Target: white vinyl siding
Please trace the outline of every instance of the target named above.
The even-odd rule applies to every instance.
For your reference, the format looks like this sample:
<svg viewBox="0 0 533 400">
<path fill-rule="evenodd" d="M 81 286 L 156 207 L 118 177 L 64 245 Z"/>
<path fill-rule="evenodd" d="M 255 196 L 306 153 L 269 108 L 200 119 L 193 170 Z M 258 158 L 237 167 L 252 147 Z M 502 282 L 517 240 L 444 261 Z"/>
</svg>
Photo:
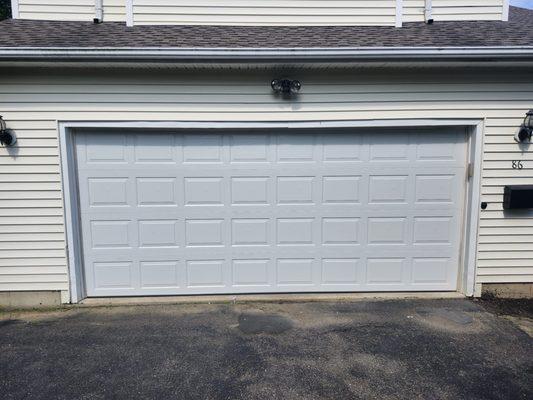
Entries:
<svg viewBox="0 0 533 400">
<path fill-rule="evenodd" d="M 103 15 L 104 22 L 124 22 L 126 19 L 126 9 L 125 0 L 103 0 L 103 11 L 104 17 Z"/>
<path fill-rule="evenodd" d="M 144 25 L 171 24 L 214 25 L 369 25 L 394 26 L 397 22 L 397 0 L 330 0 L 326 1 L 316 0 L 190 0 L 131 0 L 133 24 Z M 92 21 L 95 15 L 95 0 L 18 0 L 19 18 L 26 19 L 80 21 Z M 433 18 L 437 21 L 465 20 L 502 20 L 504 12 L 505 0 L 433 0 Z M 403 8 L 400 13 L 403 22 L 417 22 L 424 21 L 424 10 L 425 0 L 402 0 Z M 104 21 L 126 21 L 126 0 L 104 0 L 103 5 Z"/>
<path fill-rule="evenodd" d="M 94 0 L 55 0 L 51 1 L 47 0 L 18 0 L 19 8 L 19 19 L 26 19 L 51 20 L 80 21 L 92 21 L 95 16 L 95 4 Z"/>
<path fill-rule="evenodd" d="M 254 0 L 250 1 L 239 0 L 133 0 L 133 18 L 134 24 L 189 24 L 212 25 L 394 25 L 396 20 L 396 0 L 379 0 L 375 1 L 361 0 L 333 0 L 329 1 L 313 0 Z"/>
<path fill-rule="evenodd" d="M 0 290 L 64 290 L 68 289 L 58 147 L 58 121 L 184 121 L 236 121 L 329 120 L 457 118 L 485 119 L 485 134 L 482 199 L 489 203 L 487 210 L 481 211 L 477 282 L 533 282 L 533 211 L 504 213 L 502 207 L 503 186 L 509 184 L 533 184 L 533 151 L 523 151 L 512 138 L 533 102 L 533 84 L 528 82 L 528 75 L 519 71 L 501 73 L 445 71 L 384 72 L 359 70 L 356 74 L 341 71 L 299 72 L 298 77 L 303 83 L 302 93 L 296 101 L 285 101 L 272 96 L 269 83 L 273 76 L 271 72 L 253 72 L 244 70 L 214 73 L 167 71 L 148 72 L 106 71 L 98 73 L 85 70 L 78 73 L 24 70 L 3 70 L 0 74 L 0 108 L 9 128 L 14 130 L 18 138 L 18 145 L 10 150 L 0 149 Z M 524 170 L 511 170 L 511 160 L 523 160 Z"/>
<path fill-rule="evenodd" d="M 19 8 L 19 19 L 51 20 L 78 21 L 92 21 L 95 16 L 95 0 L 89 0 L 18 0 Z M 104 21 L 125 21 L 125 0 L 103 0 L 104 16 Z"/>
<path fill-rule="evenodd" d="M 502 20 L 503 14 L 504 0 L 432 0 L 432 16 L 435 21 L 488 20 Z M 403 0 L 404 9 L 403 10 L 403 22 L 417 22 L 424 21 L 425 0 Z"/>
</svg>

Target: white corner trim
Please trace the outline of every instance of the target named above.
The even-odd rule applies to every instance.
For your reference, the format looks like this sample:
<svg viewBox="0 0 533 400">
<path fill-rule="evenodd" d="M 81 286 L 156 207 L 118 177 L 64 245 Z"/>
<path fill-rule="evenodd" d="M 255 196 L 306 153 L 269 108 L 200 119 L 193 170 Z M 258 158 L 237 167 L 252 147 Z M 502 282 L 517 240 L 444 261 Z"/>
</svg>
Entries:
<svg viewBox="0 0 533 400">
<path fill-rule="evenodd" d="M 502 13 L 502 21 L 506 21 L 505 22 L 509 20 L 509 10 L 510 4 L 509 0 L 503 0 L 502 8 L 503 6 Z"/>
<path fill-rule="evenodd" d="M 469 129 L 471 148 L 469 162 L 474 164 L 474 174 L 468 181 L 465 211 L 463 218 L 464 230 L 461 262 L 457 291 L 469 297 L 475 295 L 477 248 L 481 186 L 483 134 L 484 125 L 483 120 L 475 119 L 401 119 L 396 120 L 285 121 L 266 122 L 258 121 L 243 122 L 239 121 L 156 121 L 98 122 L 59 122 L 59 132 L 60 154 L 65 222 L 65 229 L 68 246 L 68 265 L 71 302 L 76 304 L 86 297 L 83 274 L 83 258 L 81 253 L 79 212 L 76 185 L 76 176 L 73 153 L 73 138 L 76 129 L 99 129 L 112 128 L 119 129 L 144 128 L 148 133 L 162 129 L 176 130 L 181 129 L 259 129 L 270 128 L 293 129 L 330 128 L 343 128 L 347 127 L 358 128 L 373 127 L 371 128 L 431 127 L 454 126 Z"/>
<path fill-rule="evenodd" d="M 126 0 L 126 25 L 130 27 L 134 25 L 134 6 L 133 1 L 135 0 Z"/>
<path fill-rule="evenodd" d="M 433 19 L 432 10 L 432 0 L 425 0 L 424 19 L 426 23 L 431 20 Z"/>
<path fill-rule="evenodd" d="M 103 0 L 95 0 L 95 18 L 99 20 L 101 23 L 103 20 Z"/>
<path fill-rule="evenodd" d="M 398 27 L 402 27 L 403 23 L 403 0 L 396 0 L 396 13 L 395 26 Z"/>
<path fill-rule="evenodd" d="M 13 19 L 18 19 L 19 17 L 19 0 L 11 0 L 11 4 L 12 16 Z"/>
</svg>

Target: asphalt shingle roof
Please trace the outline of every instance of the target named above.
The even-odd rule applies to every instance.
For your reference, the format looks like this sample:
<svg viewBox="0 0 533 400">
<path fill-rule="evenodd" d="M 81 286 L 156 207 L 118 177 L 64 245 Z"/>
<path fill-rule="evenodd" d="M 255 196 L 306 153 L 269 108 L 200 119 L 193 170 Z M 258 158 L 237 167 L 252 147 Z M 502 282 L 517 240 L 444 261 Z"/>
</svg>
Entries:
<svg viewBox="0 0 533 400">
<path fill-rule="evenodd" d="M 97 24 L 86 22 L 69 22 L 26 20 L 5 20 L 0 23 L 0 47 L 102 47 L 121 48 L 128 47 L 223 48 L 300 48 L 371 47 L 464 47 L 533 46 L 533 11 L 511 6 L 509 22 L 493 21 L 473 21 L 435 22 L 432 26 L 421 23 L 407 23 L 401 28 L 385 26 L 301 26 L 297 27 L 283 26 L 188 26 L 170 25 L 126 27 L 124 23 L 108 22 Z"/>
</svg>

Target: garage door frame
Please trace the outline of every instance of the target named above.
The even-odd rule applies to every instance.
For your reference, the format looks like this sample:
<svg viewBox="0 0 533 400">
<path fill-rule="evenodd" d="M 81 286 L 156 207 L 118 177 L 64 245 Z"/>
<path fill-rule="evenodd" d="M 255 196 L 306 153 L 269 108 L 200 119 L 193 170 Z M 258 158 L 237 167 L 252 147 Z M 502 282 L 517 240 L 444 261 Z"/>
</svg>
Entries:
<svg viewBox="0 0 533 400">
<path fill-rule="evenodd" d="M 481 188 L 481 178 L 484 135 L 484 120 L 460 119 L 411 119 L 409 120 L 377 120 L 266 122 L 207 122 L 181 121 L 158 122 L 140 121 L 118 122 L 59 122 L 59 138 L 65 225 L 70 292 L 70 301 L 75 304 L 86 297 L 83 275 L 83 256 L 81 250 L 81 234 L 77 193 L 77 183 L 73 137 L 77 130 L 94 129 L 133 129 L 144 128 L 147 132 L 168 129 L 174 131 L 196 129 L 202 130 L 245 129 L 277 129 L 284 130 L 305 129 L 312 130 L 324 128 L 418 128 L 453 127 L 464 128 L 468 134 L 468 180 L 466 190 L 467 196 L 463 221 L 463 238 L 461 260 L 459 273 L 458 292 L 468 296 L 476 295 L 475 269 L 477 253 L 477 244 L 479 220 L 479 207 Z"/>
</svg>

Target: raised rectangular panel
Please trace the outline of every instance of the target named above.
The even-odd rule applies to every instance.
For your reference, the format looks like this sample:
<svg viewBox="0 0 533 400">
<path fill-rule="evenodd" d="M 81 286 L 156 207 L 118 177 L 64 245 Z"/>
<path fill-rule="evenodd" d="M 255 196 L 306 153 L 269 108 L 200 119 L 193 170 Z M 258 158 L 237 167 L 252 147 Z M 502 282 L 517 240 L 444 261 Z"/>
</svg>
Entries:
<svg viewBox="0 0 533 400">
<path fill-rule="evenodd" d="M 186 263 L 187 273 L 187 285 L 190 287 L 219 287 L 224 286 L 223 260 L 199 260 L 197 261 L 189 261 Z"/>
<path fill-rule="evenodd" d="M 370 159 L 377 161 L 387 161 L 408 160 L 408 154 L 409 146 L 405 136 L 400 134 L 377 134 L 372 137 L 370 147 Z"/>
<path fill-rule="evenodd" d="M 268 245 L 269 229 L 269 219 L 232 219 L 232 245 Z"/>
<path fill-rule="evenodd" d="M 362 135 L 349 135 L 328 135 L 323 136 L 324 140 L 323 145 L 323 161 L 335 161 L 340 162 L 359 161 L 361 158 L 361 145 Z"/>
<path fill-rule="evenodd" d="M 277 281 L 278 285 L 313 285 L 313 269 L 314 259 L 278 259 L 277 264 Z"/>
<path fill-rule="evenodd" d="M 359 222 L 359 218 L 323 218 L 322 229 L 323 244 L 330 245 L 351 245 L 358 244 Z"/>
<path fill-rule="evenodd" d="M 413 258 L 412 275 L 412 279 L 413 283 L 446 283 L 448 280 L 449 262 L 449 258 Z"/>
<path fill-rule="evenodd" d="M 88 182 L 89 202 L 90 206 L 128 206 L 127 197 L 127 186 L 128 178 L 89 178 Z"/>
<path fill-rule="evenodd" d="M 126 149 L 126 134 L 98 134 L 96 135 L 90 136 L 90 140 L 86 145 L 86 158 L 88 163 L 125 163 L 126 159 L 125 155 Z"/>
<path fill-rule="evenodd" d="M 315 137 L 312 135 L 279 135 L 277 138 L 277 158 L 279 162 L 310 162 L 314 161 L 314 149 Z"/>
<path fill-rule="evenodd" d="M 450 134 L 432 134 L 431 135 L 427 135 L 422 139 L 422 143 L 417 144 L 417 159 L 422 160 L 451 160 L 455 159 L 456 144 L 455 141 L 450 141 Z"/>
<path fill-rule="evenodd" d="M 175 186 L 176 178 L 147 178 L 137 178 L 137 194 L 138 204 L 141 206 L 162 206 L 177 205 L 175 193 L 176 191 Z"/>
<path fill-rule="evenodd" d="M 403 280 L 403 272 L 405 261 L 403 258 L 369 258 L 367 261 L 367 269 L 366 273 L 367 279 L 367 283 L 372 284 L 400 284 Z"/>
<path fill-rule="evenodd" d="M 239 204 L 268 204 L 268 177 L 233 177 L 231 180 L 231 198 L 232 204 L 238 205 Z"/>
<path fill-rule="evenodd" d="M 232 162 L 268 162 L 268 147 L 269 135 L 232 135 L 231 140 L 230 153 Z"/>
<path fill-rule="evenodd" d="M 132 262 L 96 262 L 93 264 L 94 278 L 94 285 L 96 289 L 125 288 L 132 288 Z"/>
<path fill-rule="evenodd" d="M 454 175 L 416 175 L 416 202 L 443 202 L 448 203 L 452 202 L 454 192 L 453 187 Z"/>
<path fill-rule="evenodd" d="M 220 219 L 207 219 L 205 220 L 186 220 L 186 240 L 187 246 L 224 246 L 224 220 Z"/>
<path fill-rule="evenodd" d="M 222 135 L 185 135 L 183 139 L 183 159 L 185 163 L 218 163 L 222 162 Z"/>
<path fill-rule="evenodd" d="M 314 177 L 278 177 L 277 186 L 277 194 L 278 204 L 313 204 L 313 187 Z"/>
<path fill-rule="evenodd" d="M 309 218 L 281 218 L 277 220 L 277 243 L 281 245 L 313 245 L 313 225 L 314 219 Z"/>
<path fill-rule="evenodd" d="M 232 281 L 234 286 L 238 286 L 259 285 L 263 286 L 268 285 L 268 272 L 269 260 L 265 259 L 255 259 L 251 260 L 233 260 L 232 271 Z"/>
<path fill-rule="evenodd" d="M 452 237 L 451 217 L 416 217 L 414 220 L 414 232 L 413 243 L 418 244 L 428 243 L 431 244 L 450 244 Z"/>
<path fill-rule="evenodd" d="M 359 202 L 359 190 L 360 176 L 323 176 L 323 202 L 329 204 L 353 204 Z"/>
<path fill-rule="evenodd" d="M 138 222 L 139 242 L 140 247 L 159 247 L 178 246 L 177 221 L 175 220 L 141 220 Z"/>
<path fill-rule="evenodd" d="M 358 283 L 359 265 L 359 259 L 322 259 L 322 284 L 354 284 Z"/>
<path fill-rule="evenodd" d="M 369 203 L 405 203 L 407 199 L 407 188 L 408 176 L 370 176 L 369 181 Z"/>
<path fill-rule="evenodd" d="M 368 218 L 368 244 L 406 244 L 406 218 Z"/>
<path fill-rule="evenodd" d="M 185 205 L 223 205 L 223 177 L 186 177 L 184 180 L 184 187 Z"/>
<path fill-rule="evenodd" d="M 149 134 L 143 135 L 139 134 L 135 136 L 135 146 L 134 151 L 135 157 L 135 161 L 141 163 L 168 163 L 174 161 L 174 135 L 170 134 Z"/>
<path fill-rule="evenodd" d="M 151 288 L 158 287 L 162 288 L 167 287 L 179 287 L 178 268 L 178 261 L 142 261 L 140 264 L 140 280 L 142 288 Z"/>
<path fill-rule="evenodd" d="M 128 232 L 130 221 L 91 221 L 90 227 L 92 247 L 101 249 L 108 248 L 124 248 L 130 247 Z"/>
</svg>

